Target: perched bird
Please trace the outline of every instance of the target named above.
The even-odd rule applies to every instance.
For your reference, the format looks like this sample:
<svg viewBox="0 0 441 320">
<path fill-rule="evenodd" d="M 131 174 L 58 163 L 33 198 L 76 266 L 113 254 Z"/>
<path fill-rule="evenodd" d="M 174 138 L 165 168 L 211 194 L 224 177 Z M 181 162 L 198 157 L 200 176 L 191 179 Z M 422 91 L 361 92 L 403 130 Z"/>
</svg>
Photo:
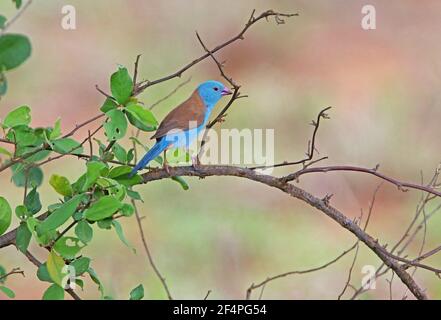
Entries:
<svg viewBox="0 0 441 320">
<path fill-rule="evenodd" d="M 159 155 L 164 151 L 164 167 L 168 172 L 168 168 L 165 156 L 165 150 L 172 148 L 188 148 L 198 135 L 205 127 L 212 111 L 217 102 L 224 96 L 232 94 L 230 90 L 220 82 L 211 80 L 201 83 L 189 98 L 169 113 L 160 124 L 156 132 L 150 139 L 157 139 L 155 144 L 131 171 L 130 176 L 135 175 L 137 171 L 143 169 L 148 163 Z"/>
</svg>

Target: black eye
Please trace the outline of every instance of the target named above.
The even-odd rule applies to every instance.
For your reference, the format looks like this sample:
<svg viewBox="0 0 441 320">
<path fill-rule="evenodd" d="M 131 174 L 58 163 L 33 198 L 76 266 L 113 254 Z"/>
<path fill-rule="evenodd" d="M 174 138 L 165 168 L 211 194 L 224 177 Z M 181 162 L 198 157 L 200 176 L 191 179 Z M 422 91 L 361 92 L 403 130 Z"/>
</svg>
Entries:
<svg viewBox="0 0 441 320">
<path fill-rule="evenodd" d="M 214 87 L 214 90 L 217 91 L 220 89 L 218 87 Z"/>
</svg>

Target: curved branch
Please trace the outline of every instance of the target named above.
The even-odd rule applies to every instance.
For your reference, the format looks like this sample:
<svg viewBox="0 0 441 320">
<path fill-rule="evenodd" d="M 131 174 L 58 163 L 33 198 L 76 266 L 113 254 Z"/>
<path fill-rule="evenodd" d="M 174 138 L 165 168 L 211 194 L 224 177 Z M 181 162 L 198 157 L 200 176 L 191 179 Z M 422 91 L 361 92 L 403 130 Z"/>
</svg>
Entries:
<svg viewBox="0 0 441 320">
<path fill-rule="evenodd" d="M 419 190 L 441 197 L 441 193 L 433 188 L 426 186 L 419 185 L 414 183 L 402 182 L 398 180 L 387 176 L 377 171 L 379 166 L 373 169 L 363 168 L 364 167 L 349 166 L 344 165 L 340 166 L 330 166 L 318 167 L 306 168 L 286 176 L 281 179 L 286 182 L 296 180 L 302 175 L 310 173 L 325 173 L 331 171 L 349 171 L 365 173 L 373 175 L 386 181 L 397 186 L 399 190 L 404 191 L 408 190 L 404 188 Z"/>
<path fill-rule="evenodd" d="M 250 169 L 231 166 L 218 166 L 210 165 L 208 166 L 198 166 L 196 170 L 193 166 L 187 166 L 173 167 L 169 168 L 169 173 L 164 169 L 159 169 L 147 172 L 142 175 L 144 183 L 167 178 L 171 176 L 191 176 L 203 178 L 211 176 L 232 176 L 244 178 L 264 184 L 268 186 L 276 188 L 287 194 L 304 202 L 317 209 L 325 214 L 344 228 L 352 233 L 378 256 L 388 267 L 392 269 L 417 299 L 429 299 L 425 292 L 405 270 L 405 267 L 393 258 L 387 250 L 355 223 L 338 210 L 329 205 L 329 198 L 321 199 L 300 188 L 289 183 L 280 178 L 258 173 Z"/>
<path fill-rule="evenodd" d="M 135 85 L 135 89 L 133 93 L 134 96 L 138 95 L 142 92 L 147 88 L 156 84 L 170 80 L 174 78 L 179 77 L 186 71 L 195 65 L 209 57 L 210 55 L 239 40 L 244 39 L 244 35 L 250 27 L 260 20 L 268 18 L 274 16 L 278 25 L 283 23 L 283 18 L 287 18 L 295 16 L 298 16 L 298 13 L 291 14 L 283 13 L 276 12 L 272 10 L 268 10 L 262 13 L 258 16 L 254 17 L 255 10 L 254 9 L 245 26 L 237 35 L 223 43 L 215 47 L 210 53 L 206 53 L 186 65 L 177 71 L 165 77 L 150 81 L 145 81 Z"/>
</svg>

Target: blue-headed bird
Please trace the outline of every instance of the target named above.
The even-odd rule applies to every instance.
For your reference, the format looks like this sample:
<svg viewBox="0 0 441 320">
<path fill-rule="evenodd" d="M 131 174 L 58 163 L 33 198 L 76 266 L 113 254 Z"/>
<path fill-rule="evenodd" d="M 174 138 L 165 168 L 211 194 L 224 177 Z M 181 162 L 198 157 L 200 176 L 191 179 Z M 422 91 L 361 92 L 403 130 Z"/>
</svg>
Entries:
<svg viewBox="0 0 441 320">
<path fill-rule="evenodd" d="M 165 153 L 166 149 L 177 148 L 189 148 L 191 144 L 197 137 L 207 124 L 212 111 L 215 106 L 223 96 L 232 94 L 231 90 L 218 81 L 209 80 L 199 85 L 189 98 L 169 113 L 167 115 L 160 124 L 157 130 L 151 139 L 156 139 L 156 143 L 146 154 L 133 169 L 130 174 L 132 176 L 138 171 L 146 167 L 149 162 L 164 152 L 164 168 L 168 171 Z"/>
</svg>

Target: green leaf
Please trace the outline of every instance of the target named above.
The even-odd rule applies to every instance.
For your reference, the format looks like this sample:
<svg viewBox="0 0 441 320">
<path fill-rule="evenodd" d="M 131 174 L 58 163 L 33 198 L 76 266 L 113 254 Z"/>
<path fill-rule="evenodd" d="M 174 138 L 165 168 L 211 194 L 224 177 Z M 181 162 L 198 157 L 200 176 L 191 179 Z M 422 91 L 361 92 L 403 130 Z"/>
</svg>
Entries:
<svg viewBox="0 0 441 320">
<path fill-rule="evenodd" d="M 84 185 L 82 189 L 84 191 L 91 187 L 101 175 L 101 171 L 107 166 L 102 162 L 96 161 L 90 161 L 85 165 L 87 165 L 86 180 Z"/>
<path fill-rule="evenodd" d="M 18 218 L 22 220 L 24 220 L 30 215 L 27 208 L 23 205 L 18 205 L 15 209 L 15 213 Z"/>
<path fill-rule="evenodd" d="M 125 150 L 120 144 L 116 143 L 115 143 L 112 148 L 112 150 L 117 160 L 121 162 L 126 163 L 127 161 L 127 154 Z"/>
<path fill-rule="evenodd" d="M 82 220 L 81 222 L 80 220 L 75 228 L 75 233 L 78 238 L 84 243 L 86 244 L 90 242 L 92 240 L 93 234 L 93 230 L 92 228 L 87 221 Z"/>
<path fill-rule="evenodd" d="M 104 219 L 110 217 L 121 208 L 122 205 L 121 202 L 112 196 L 104 196 L 96 202 L 85 211 L 85 218 L 91 221 L 96 221 Z"/>
<path fill-rule="evenodd" d="M 36 238 L 38 244 L 42 246 L 46 246 L 50 245 L 53 240 L 58 236 L 57 231 L 55 230 L 48 231 L 42 234 L 38 234 L 37 230 L 35 229 L 43 223 L 37 219 L 33 217 L 30 217 L 25 220 L 29 229 L 33 234 Z"/>
<path fill-rule="evenodd" d="M 140 105 L 134 104 L 129 104 L 125 109 L 127 117 L 130 123 L 139 129 L 145 131 L 152 131 L 156 129 L 158 123 L 156 119 L 151 111 L 145 108 Z"/>
<path fill-rule="evenodd" d="M 127 195 L 133 199 L 136 200 L 142 200 L 141 196 L 138 192 L 131 190 L 128 189 L 127 191 Z"/>
<path fill-rule="evenodd" d="M 80 276 L 81 275 L 88 270 L 90 265 L 91 259 L 87 257 L 82 257 L 73 261 L 70 265 L 74 268 L 76 276 Z"/>
<path fill-rule="evenodd" d="M 83 152 L 83 148 L 80 143 L 70 138 L 60 138 L 62 139 L 54 140 L 53 143 L 53 150 L 61 154 L 82 154 Z"/>
<path fill-rule="evenodd" d="M 3 277 L 6 275 L 6 271 L 4 267 L 0 265 L 0 283 L 5 283 L 5 282 L 7 278 L 8 277 Z"/>
<path fill-rule="evenodd" d="M 126 118 L 121 110 L 115 109 L 107 112 L 108 121 L 104 123 L 104 127 L 106 135 L 109 141 L 116 140 L 120 139 L 124 137 L 126 133 L 128 124 Z"/>
<path fill-rule="evenodd" d="M 27 125 L 31 122 L 30 109 L 28 106 L 21 106 L 8 113 L 4 120 L 3 125 L 9 128 L 13 128 L 20 125 Z M 0 50 L 0 56 L 1 54 L 1 48 Z"/>
<path fill-rule="evenodd" d="M 135 211 L 134 207 L 130 204 L 124 203 L 120 210 L 120 211 L 123 216 L 127 216 L 128 217 L 133 215 Z"/>
<path fill-rule="evenodd" d="M 123 231 L 121 224 L 116 220 L 113 220 L 112 223 L 119 238 L 125 245 L 135 253 L 136 253 L 136 249 L 129 243 L 124 234 Z"/>
<path fill-rule="evenodd" d="M 189 187 L 187 183 L 182 177 L 178 176 L 173 176 L 172 179 L 173 180 L 179 183 L 183 189 L 184 190 L 188 190 L 189 188 Z"/>
<path fill-rule="evenodd" d="M 33 215 L 37 213 L 41 210 L 42 206 L 39 195 L 35 186 L 26 196 L 24 203 L 28 211 L 31 215 Z"/>
<path fill-rule="evenodd" d="M 40 265 L 37 271 L 37 278 L 41 281 L 52 283 L 53 283 L 53 281 L 49 274 L 46 263 L 44 263 Z"/>
<path fill-rule="evenodd" d="M 38 167 L 32 167 L 26 170 L 21 167 L 19 166 L 13 166 L 12 168 L 13 174 L 12 179 L 14 183 L 17 187 L 24 187 L 27 183 L 27 187 L 31 187 L 31 188 L 40 186 L 43 180 L 43 171 Z M 27 178 L 26 176 L 26 172 L 27 170 Z"/>
<path fill-rule="evenodd" d="M 95 282 L 98 286 L 99 292 L 100 290 L 101 298 L 105 297 L 104 296 L 104 288 L 101 281 L 100 280 L 97 275 L 93 268 L 89 267 L 89 269 L 87 271 L 89 274 L 93 282 Z"/>
<path fill-rule="evenodd" d="M 64 196 L 68 197 L 72 196 L 73 190 L 71 185 L 69 181 L 66 177 L 53 174 L 49 180 L 49 184 L 54 188 L 56 192 Z"/>
<path fill-rule="evenodd" d="M 100 109 L 103 113 L 105 113 L 113 109 L 115 109 L 119 106 L 115 103 L 115 101 L 109 98 L 107 98 L 104 103 Z"/>
<path fill-rule="evenodd" d="M 143 181 L 142 177 L 138 175 L 134 175 L 133 177 L 129 177 L 128 173 L 117 177 L 115 177 L 115 180 L 122 185 L 129 187 L 136 185 L 141 184 Z"/>
<path fill-rule="evenodd" d="M 31 52 L 31 45 L 29 40 L 26 36 L 17 34 L 6 34 L 1 36 L 0 37 L 0 69 L 10 70 L 19 66 L 30 56 Z"/>
<path fill-rule="evenodd" d="M 57 119 L 56 121 L 53 129 L 49 136 L 49 139 L 52 140 L 53 140 L 61 136 L 61 126 L 60 119 Z"/>
<path fill-rule="evenodd" d="M 140 284 L 130 292 L 130 300 L 141 300 L 144 296 L 144 288 L 142 284 Z"/>
<path fill-rule="evenodd" d="M 126 175 L 130 173 L 132 169 L 132 167 L 128 166 L 119 166 L 111 169 L 108 175 L 109 178 L 116 178 L 121 176 Z"/>
<path fill-rule="evenodd" d="M 12 213 L 11 207 L 10 206 L 6 199 L 2 197 L 0 197 L 0 235 L 4 233 L 7 230 L 11 223 Z"/>
<path fill-rule="evenodd" d="M 0 73 L 0 96 L 4 96 L 6 93 L 8 88 L 8 84 L 6 76 L 4 73 Z"/>
<path fill-rule="evenodd" d="M 3 29 L 6 21 L 7 21 L 6 17 L 2 15 L 0 15 L 0 29 Z"/>
<path fill-rule="evenodd" d="M 0 286 L 0 291 L 1 291 L 8 297 L 12 299 L 15 298 L 15 294 L 14 291 L 5 286 Z"/>
<path fill-rule="evenodd" d="M 110 230 L 111 228 L 113 219 L 111 218 L 105 218 L 107 219 L 99 220 L 97 223 L 98 227 L 101 229 Z"/>
<path fill-rule="evenodd" d="M 78 238 L 72 237 L 64 237 L 65 236 L 62 237 L 56 241 L 53 248 L 64 258 L 69 260 L 74 259 L 83 247 L 79 245 L 80 240 Z"/>
<path fill-rule="evenodd" d="M 134 154 L 135 152 L 134 148 L 131 148 L 127 153 L 127 161 L 125 162 L 130 163 L 134 158 Z"/>
<path fill-rule="evenodd" d="M 47 262 L 47 269 L 50 276 L 54 283 L 55 283 L 61 287 L 63 279 L 65 275 L 63 271 L 65 264 L 64 260 L 53 251 L 51 251 L 48 257 Z"/>
<path fill-rule="evenodd" d="M 133 82 L 129 74 L 127 69 L 123 67 L 119 67 L 119 70 L 111 75 L 110 84 L 111 91 L 114 98 L 121 104 L 125 104 L 131 96 L 133 88 Z"/>
<path fill-rule="evenodd" d="M 16 8 L 17 9 L 19 9 L 20 8 L 22 4 L 22 0 L 13 0 L 14 4 L 15 2 Z"/>
<path fill-rule="evenodd" d="M 32 235 L 28 228 L 26 223 L 22 222 L 18 228 L 17 230 L 16 239 L 16 245 L 19 250 L 23 253 L 26 253 L 31 239 Z"/>
<path fill-rule="evenodd" d="M 22 155 L 26 153 L 30 152 L 34 150 L 33 148 L 25 148 L 31 146 L 33 147 L 39 145 L 44 140 L 39 138 L 36 134 L 34 130 L 26 125 L 17 125 L 11 130 L 9 130 L 6 137 L 9 140 L 17 143 L 17 152 L 16 150 L 17 155 Z"/>
<path fill-rule="evenodd" d="M 36 228 L 39 235 L 41 235 L 49 231 L 55 230 L 62 225 L 73 215 L 84 196 L 85 195 L 77 195 L 59 207 L 52 213 Z"/>
<path fill-rule="evenodd" d="M 60 285 L 56 284 L 53 284 L 44 292 L 43 296 L 43 300 L 63 300 L 64 298 L 64 290 Z"/>
</svg>

